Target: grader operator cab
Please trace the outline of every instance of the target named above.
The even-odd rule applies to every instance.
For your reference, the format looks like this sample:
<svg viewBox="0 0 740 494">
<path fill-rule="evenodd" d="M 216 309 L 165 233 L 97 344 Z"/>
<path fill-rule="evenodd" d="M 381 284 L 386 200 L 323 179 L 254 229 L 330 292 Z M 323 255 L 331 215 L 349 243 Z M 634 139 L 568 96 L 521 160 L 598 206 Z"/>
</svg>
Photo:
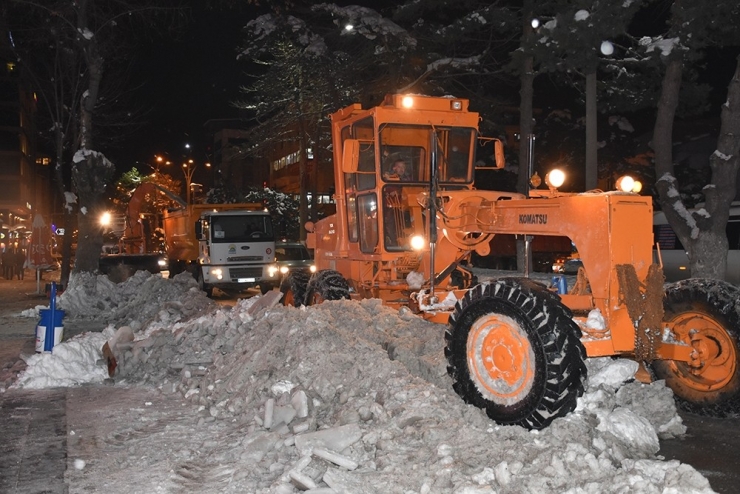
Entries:
<svg viewBox="0 0 740 494">
<path fill-rule="evenodd" d="M 479 117 L 464 99 L 390 95 L 379 107 L 364 109 L 356 104 L 332 114 L 337 214 L 306 225 L 308 246 L 314 249 L 317 272 L 310 276 L 298 272 L 282 281 L 284 303 L 298 306 L 345 298 L 377 298 L 394 307 L 407 307 L 430 321 L 449 324 L 445 334 L 445 355 L 455 391 L 467 402 L 482 408 L 496 422 L 540 429 L 574 409 L 586 376 L 585 357 L 621 356 L 641 362 L 644 378 L 665 379 L 682 407 L 700 413 L 723 415 L 738 411 L 740 400 L 738 369 L 739 290 L 732 285 L 712 280 L 689 280 L 665 286 L 661 266 L 653 263 L 652 198 L 628 192 L 560 193 L 554 174 L 546 177 L 544 189 L 535 188 L 527 195 L 474 189 Z M 561 294 L 527 277 L 505 277 L 478 285 L 467 263 L 473 251 L 486 256 L 493 236 L 501 233 L 534 236 L 566 236 L 577 246 L 583 265 L 573 287 Z M 497 165 L 503 166 L 501 143 L 492 139 Z"/>
</svg>

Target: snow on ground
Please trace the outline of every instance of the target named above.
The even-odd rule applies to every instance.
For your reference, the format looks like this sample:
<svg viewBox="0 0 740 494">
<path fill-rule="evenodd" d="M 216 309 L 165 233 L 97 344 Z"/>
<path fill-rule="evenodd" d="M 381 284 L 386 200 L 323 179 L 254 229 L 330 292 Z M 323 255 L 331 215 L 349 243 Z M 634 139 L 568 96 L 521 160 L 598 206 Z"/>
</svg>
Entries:
<svg viewBox="0 0 740 494">
<path fill-rule="evenodd" d="M 270 304 L 275 293 L 239 301 L 233 308 L 214 306 L 184 274 L 171 281 L 142 273 L 117 286 L 100 277 L 74 280 L 58 302 L 70 317 L 103 318 L 110 323 L 103 336 L 119 335 L 119 367 L 115 386 L 156 387 L 163 397 L 180 396 L 195 412 L 184 435 L 174 422 L 155 431 L 170 434 L 168 446 L 139 458 L 132 442 L 123 459 L 91 458 L 82 471 L 70 474 L 71 493 L 85 482 L 85 471 L 109 492 L 130 492 L 125 485 L 105 481 L 116 476 L 132 479 L 140 492 L 189 492 L 320 493 L 449 493 L 466 494 L 531 492 L 596 493 L 713 493 L 706 478 L 689 465 L 656 457 L 660 440 L 685 433 L 670 391 L 661 380 L 647 386 L 631 380 L 637 365 L 627 360 L 589 359 L 589 382 L 576 410 L 541 432 L 494 424 L 480 409 L 465 404 L 452 390 L 443 353 L 445 327 L 425 321 L 406 310 L 395 311 L 372 299 L 360 302 L 337 301 L 300 309 Z M 104 366 L 100 352 L 101 334 L 84 334 L 55 346 L 53 353 L 34 356 L 16 386 L 35 387 L 97 381 Z M 138 408 L 136 413 L 158 423 L 156 407 Z M 73 346 L 91 352 L 86 358 L 65 348 Z M 61 364 L 62 359 L 76 360 L 77 366 Z"/>
</svg>

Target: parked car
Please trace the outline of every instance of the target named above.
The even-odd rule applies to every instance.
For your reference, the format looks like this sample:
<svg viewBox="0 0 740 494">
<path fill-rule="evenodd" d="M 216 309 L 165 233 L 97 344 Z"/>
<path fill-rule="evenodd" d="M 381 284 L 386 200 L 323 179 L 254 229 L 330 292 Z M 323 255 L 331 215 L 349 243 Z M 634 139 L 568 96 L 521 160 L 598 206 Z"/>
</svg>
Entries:
<svg viewBox="0 0 740 494">
<path fill-rule="evenodd" d="M 312 255 L 305 245 L 299 242 L 288 242 L 280 241 L 275 243 L 275 252 L 276 262 L 274 266 L 270 271 L 272 286 L 278 287 L 282 279 L 287 276 L 290 272 L 299 270 L 304 271 L 310 274 L 316 271 Z"/>
<path fill-rule="evenodd" d="M 276 242 L 275 255 L 276 253 L 276 264 L 281 275 L 286 275 L 292 270 L 300 269 L 312 272 L 316 271 L 313 261 L 313 258 L 306 246 L 299 242 Z"/>
</svg>

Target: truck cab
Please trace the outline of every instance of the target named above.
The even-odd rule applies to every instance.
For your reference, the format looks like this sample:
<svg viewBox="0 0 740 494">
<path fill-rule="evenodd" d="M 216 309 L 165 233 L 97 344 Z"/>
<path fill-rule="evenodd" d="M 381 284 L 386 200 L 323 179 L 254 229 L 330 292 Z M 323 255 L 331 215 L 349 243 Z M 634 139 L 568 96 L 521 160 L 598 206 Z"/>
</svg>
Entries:
<svg viewBox="0 0 740 494">
<path fill-rule="evenodd" d="M 170 264 L 170 276 L 186 270 L 192 273 L 203 290 L 210 295 L 215 287 L 225 290 L 238 291 L 258 286 L 263 294 L 270 289 L 270 270 L 275 260 L 275 238 L 270 215 L 260 206 L 241 204 L 218 205 L 210 204 L 197 204 L 185 209 L 170 212 L 165 215 L 165 235 Z"/>
</svg>

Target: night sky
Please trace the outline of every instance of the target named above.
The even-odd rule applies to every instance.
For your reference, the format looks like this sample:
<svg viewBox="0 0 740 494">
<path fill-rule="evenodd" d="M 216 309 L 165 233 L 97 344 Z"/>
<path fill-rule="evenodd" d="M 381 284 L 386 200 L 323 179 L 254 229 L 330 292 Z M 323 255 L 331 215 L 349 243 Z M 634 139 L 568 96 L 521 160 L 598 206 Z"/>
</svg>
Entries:
<svg viewBox="0 0 740 494">
<path fill-rule="evenodd" d="M 177 37 L 155 40 L 144 45 L 133 58 L 134 66 L 132 85 L 142 85 L 136 92 L 136 103 L 148 112 L 146 124 L 127 140 L 125 145 L 106 153 L 121 172 L 135 166 L 145 173 L 149 170 L 135 162 L 154 164 L 154 155 L 166 153 L 173 162 L 190 156 L 198 163 L 212 160 L 210 138 L 204 124 L 211 119 L 234 119 L 239 117 L 239 111 L 230 104 L 241 97 L 239 87 L 249 82 L 244 74 L 248 69 L 246 62 L 236 60 L 243 25 L 263 12 L 244 2 L 231 10 L 219 11 L 195 7 L 191 14 L 191 21 L 186 31 Z M 703 82 L 717 82 L 713 92 L 710 112 L 718 114 L 722 98 L 726 98 L 726 86 L 734 71 L 736 50 L 714 50 L 705 62 L 709 68 L 702 76 Z M 641 24 L 636 30 L 643 34 L 654 34 L 644 21 L 648 16 L 654 24 L 661 17 L 652 11 L 640 19 Z M 191 152 L 185 150 L 185 143 L 192 144 Z"/>
<path fill-rule="evenodd" d="M 174 161 L 186 156 L 185 143 L 191 144 L 193 159 L 201 163 L 210 158 L 209 142 L 204 123 L 210 119 L 236 118 L 240 115 L 230 102 L 240 97 L 239 86 L 246 82 L 243 72 L 245 64 L 236 60 L 241 28 L 256 15 L 253 9 L 240 9 L 224 12 L 195 8 L 192 14 L 193 19 L 186 32 L 175 38 L 155 40 L 143 46 L 135 58 L 132 83 L 142 86 L 136 92 L 136 103 L 147 112 L 145 125 L 126 141 L 127 145 L 119 149 L 112 150 L 109 154 L 119 170 L 129 170 L 138 160 L 153 164 L 154 154 L 166 153 Z"/>
</svg>

